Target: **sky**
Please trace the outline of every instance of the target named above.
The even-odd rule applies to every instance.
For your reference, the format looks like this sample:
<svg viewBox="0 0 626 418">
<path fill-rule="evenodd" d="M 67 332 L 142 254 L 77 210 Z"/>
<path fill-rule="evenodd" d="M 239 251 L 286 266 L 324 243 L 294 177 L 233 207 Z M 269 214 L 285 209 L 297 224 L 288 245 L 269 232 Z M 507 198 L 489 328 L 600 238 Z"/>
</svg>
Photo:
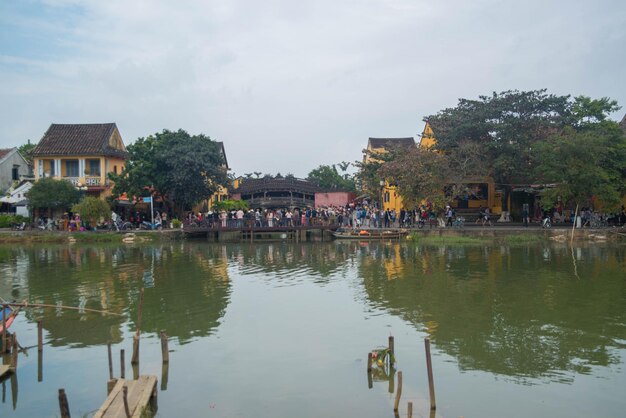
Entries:
<svg viewBox="0 0 626 418">
<path fill-rule="evenodd" d="M 416 137 L 424 130 L 423 117 L 456 105 L 459 98 L 473 99 L 497 91 L 546 89 L 552 94 L 611 98 L 626 106 L 626 3 L 622 0 L 533 0 L 521 1 L 473 0 L 264 0 L 0 0 L 0 148 L 39 141 L 51 123 L 116 123 L 126 145 L 164 129 L 201 133 L 224 143 L 230 168 L 236 176 L 254 172 L 292 174 L 302 178 L 319 165 L 360 160 L 369 137 Z M 625 107 L 610 117 L 619 121 L 626 112 Z"/>
</svg>

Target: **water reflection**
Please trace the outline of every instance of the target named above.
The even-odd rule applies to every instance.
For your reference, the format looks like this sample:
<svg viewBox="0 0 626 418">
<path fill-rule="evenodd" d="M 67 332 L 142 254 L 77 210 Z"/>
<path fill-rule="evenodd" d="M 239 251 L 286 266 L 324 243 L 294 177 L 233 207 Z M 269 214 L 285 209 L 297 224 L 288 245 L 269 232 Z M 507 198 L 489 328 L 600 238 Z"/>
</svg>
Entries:
<svg viewBox="0 0 626 418">
<path fill-rule="evenodd" d="M 78 347 L 120 342 L 126 330 L 134 330 L 139 290 L 146 287 L 141 331 L 156 334 L 162 329 L 182 344 L 213 333 L 220 324 L 230 301 L 232 276 L 260 278 L 273 287 L 292 286 L 307 282 L 322 286 L 353 274 L 358 278 L 362 303 L 400 317 L 419 330 L 428 333 L 434 346 L 455 358 L 461 370 L 483 370 L 524 383 L 534 379 L 570 382 L 576 374 L 589 374 L 594 366 L 610 366 L 622 363 L 618 349 L 626 349 L 626 281 L 626 251 L 623 247 L 595 246 L 572 248 L 565 246 L 453 246 L 425 247 L 394 243 L 287 243 L 224 244 L 178 243 L 155 246 L 133 246 L 0 248 L 0 274 L 7 279 L 0 282 L 0 294 L 19 300 L 106 310 L 123 313 L 121 317 L 82 311 L 30 309 L 25 313 L 31 322 L 42 318 L 49 344 Z"/>
<path fill-rule="evenodd" d="M 367 296 L 371 303 L 399 315 L 429 334 L 438 348 L 455 357 L 461 370 L 479 369 L 510 377 L 520 382 L 528 382 L 531 377 L 566 382 L 572 381 L 575 373 L 589 374 L 594 366 L 608 366 L 622 363 L 617 349 L 626 347 L 626 313 L 623 308 L 626 294 L 624 249 L 600 247 L 576 248 L 574 254 L 580 279 L 575 276 L 571 249 L 567 247 L 414 247 L 395 245 L 386 247 L 374 246 L 367 250 L 359 265 Z"/>
</svg>

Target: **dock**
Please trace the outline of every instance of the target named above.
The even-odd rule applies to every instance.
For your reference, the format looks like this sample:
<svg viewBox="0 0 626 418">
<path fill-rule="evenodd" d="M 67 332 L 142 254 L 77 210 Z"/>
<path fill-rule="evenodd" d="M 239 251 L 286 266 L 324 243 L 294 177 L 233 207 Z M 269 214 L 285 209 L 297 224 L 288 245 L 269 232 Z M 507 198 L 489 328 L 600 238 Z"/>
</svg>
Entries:
<svg viewBox="0 0 626 418">
<path fill-rule="evenodd" d="M 4 376 L 9 374 L 10 372 L 11 374 L 11 369 L 9 365 L 0 365 L 0 378 L 1 380 Z"/>
<path fill-rule="evenodd" d="M 151 408 L 153 412 L 156 410 L 157 386 L 157 376 L 141 376 L 136 380 L 118 379 L 106 400 L 94 416 L 94 418 L 101 418 L 120 417 L 124 418 L 131 417 L 141 418 L 143 411 L 147 408 Z M 126 406 L 124 400 L 125 396 L 125 392 L 124 388 L 126 388 Z"/>
</svg>

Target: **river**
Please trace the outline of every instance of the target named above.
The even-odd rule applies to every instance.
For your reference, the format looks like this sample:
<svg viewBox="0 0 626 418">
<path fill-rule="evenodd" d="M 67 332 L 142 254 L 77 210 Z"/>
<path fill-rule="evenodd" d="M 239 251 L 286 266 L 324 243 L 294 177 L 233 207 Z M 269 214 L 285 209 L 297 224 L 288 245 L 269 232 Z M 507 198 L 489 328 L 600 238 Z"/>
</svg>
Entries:
<svg viewBox="0 0 626 418">
<path fill-rule="evenodd" d="M 129 245 L 0 247 L 0 296 L 9 299 L 113 311 L 123 316 L 57 309 L 27 308 L 11 328 L 28 354 L 20 354 L 17 375 L 1 383 L 0 417 L 58 417 L 58 388 L 67 392 L 72 416 L 89 416 L 105 401 L 108 375 L 107 342 L 112 342 L 115 377 L 120 376 L 119 351 L 125 348 L 127 378 L 134 373 L 129 363 L 136 324 L 140 289 L 145 287 L 139 373 L 159 376 L 158 417 L 393 417 L 394 370 L 376 370 L 370 386 L 366 370 L 368 351 L 386 345 L 390 335 L 395 336 L 396 369 L 404 374 L 400 415 L 406 416 L 407 402 L 413 402 L 413 417 L 430 417 L 424 338 L 431 340 L 438 417 L 624 417 L 626 378 L 626 246 L 594 244 L 571 248 L 565 244 L 437 246 L 370 242 L 219 244 L 187 241 L 155 245 Z M 168 370 L 162 368 L 159 332 L 163 328 L 169 337 L 170 361 Z M 43 321 L 45 347 L 40 371 L 36 347 L 38 319 Z"/>
</svg>

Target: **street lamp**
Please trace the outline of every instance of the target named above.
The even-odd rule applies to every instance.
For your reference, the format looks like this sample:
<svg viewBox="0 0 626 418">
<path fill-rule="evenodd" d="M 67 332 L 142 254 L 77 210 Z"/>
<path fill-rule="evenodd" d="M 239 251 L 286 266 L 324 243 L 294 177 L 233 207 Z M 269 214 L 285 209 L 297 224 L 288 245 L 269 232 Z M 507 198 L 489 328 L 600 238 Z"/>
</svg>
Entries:
<svg viewBox="0 0 626 418">
<path fill-rule="evenodd" d="M 381 190 L 381 201 L 380 207 L 382 211 L 384 208 L 384 187 L 385 183 L 384 179 L 380 179 L 379 183 Z"/>
<path fill-rule="evenodd" d="M 81 200 L 83 199 L 87 190 L 88 189 L 86 185 L 84 185 L 80 182 L 77 182 L 76 187 L 76 189 L 80 192 Z"/>
</svg>

